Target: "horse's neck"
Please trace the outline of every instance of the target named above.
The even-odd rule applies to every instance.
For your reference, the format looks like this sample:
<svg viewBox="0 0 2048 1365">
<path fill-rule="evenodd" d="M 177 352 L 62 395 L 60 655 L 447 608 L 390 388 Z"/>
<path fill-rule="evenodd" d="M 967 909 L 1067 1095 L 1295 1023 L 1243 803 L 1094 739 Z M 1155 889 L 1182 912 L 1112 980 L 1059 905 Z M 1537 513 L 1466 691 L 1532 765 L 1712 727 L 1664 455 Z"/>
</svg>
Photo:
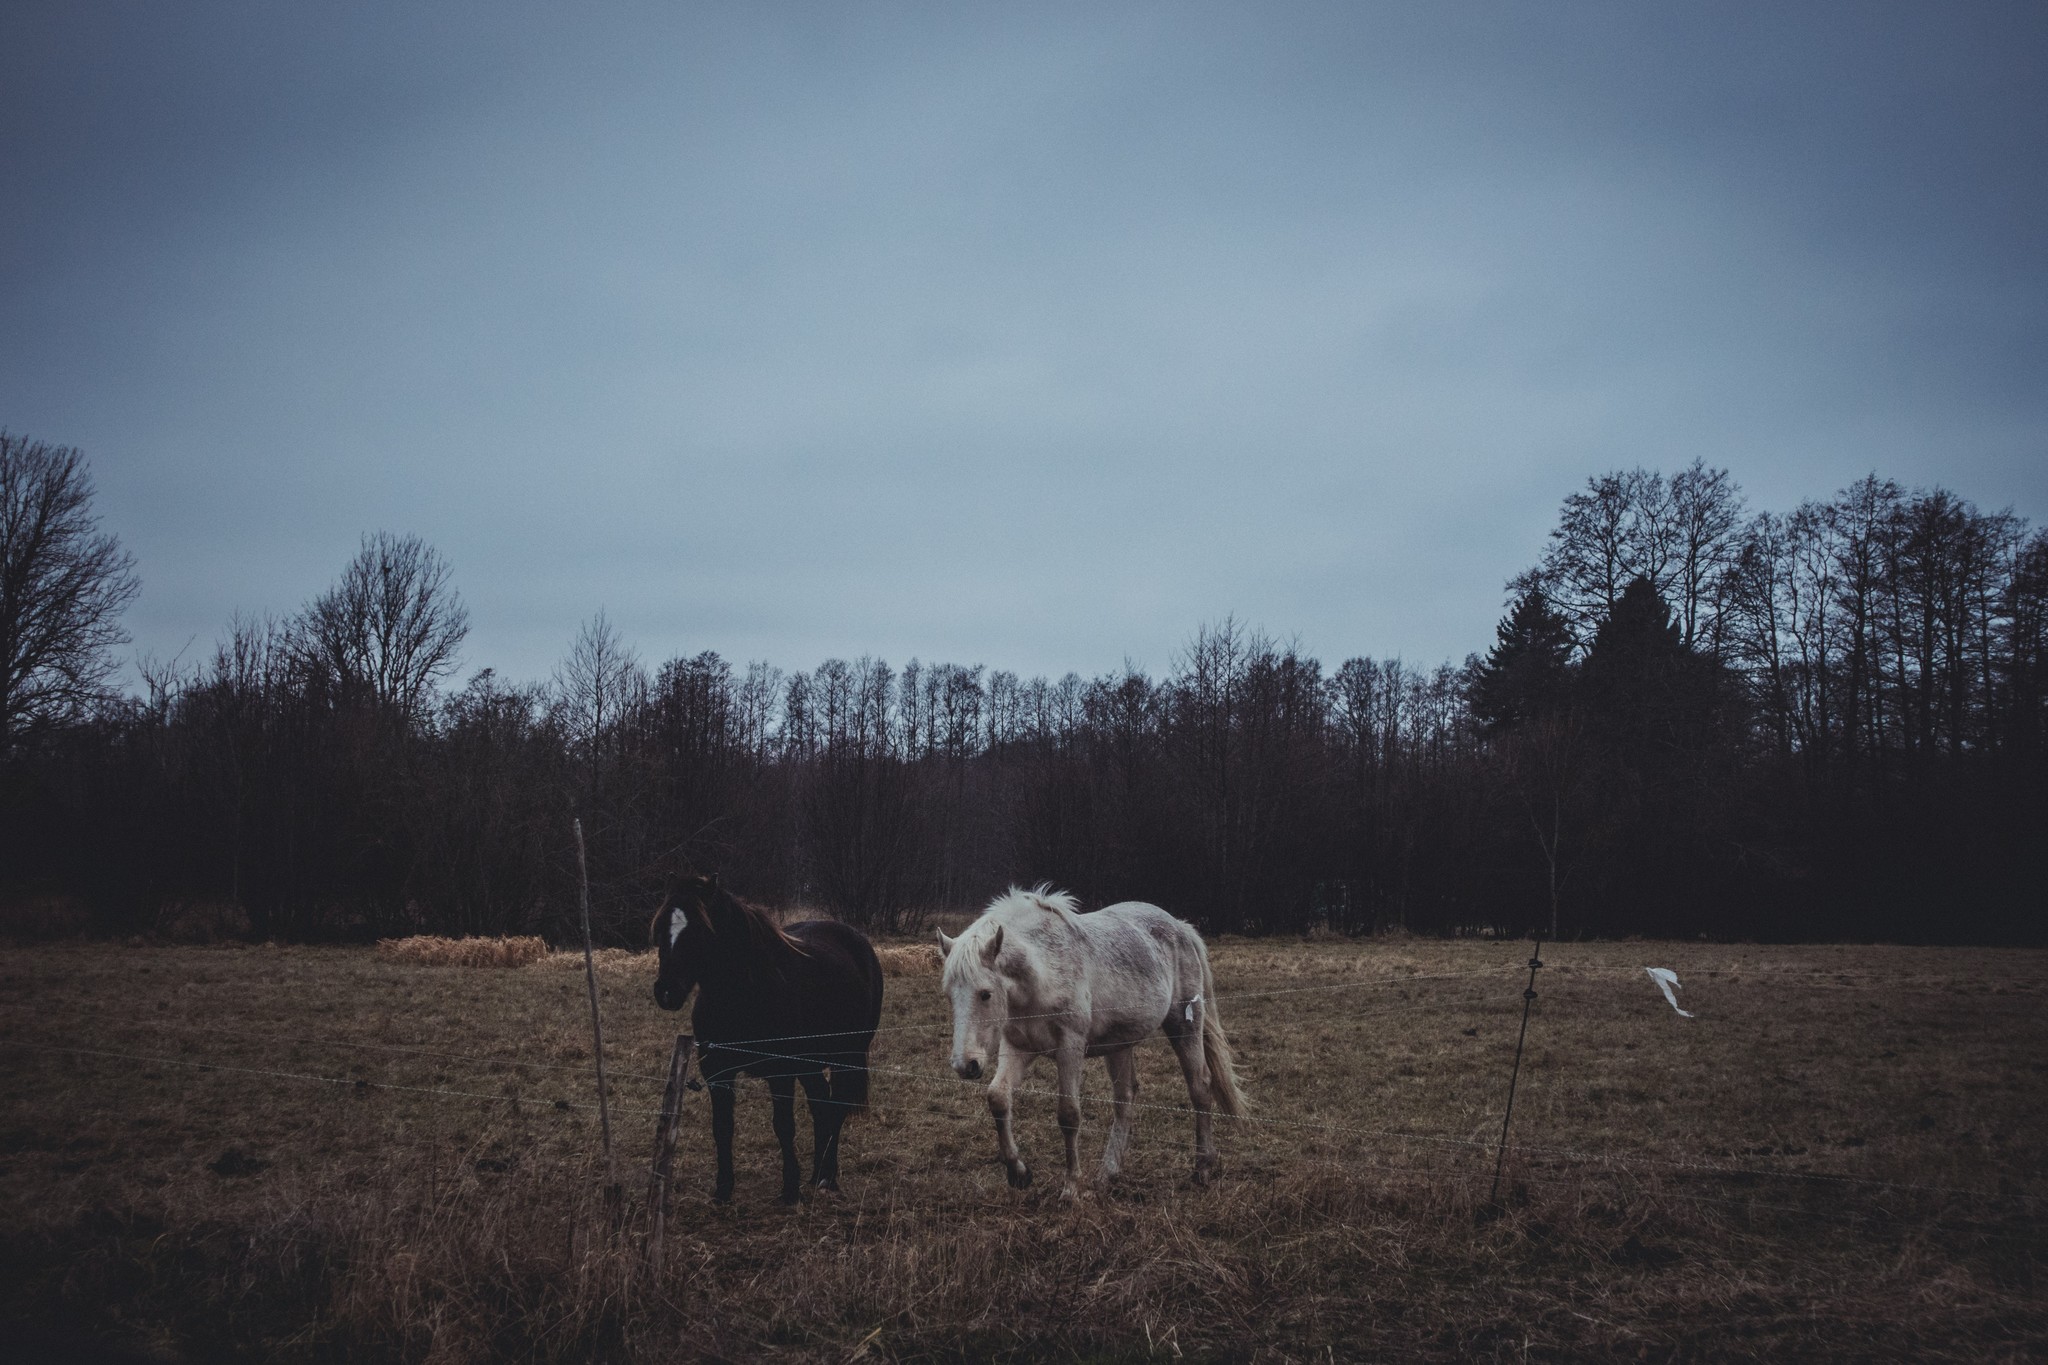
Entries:
<svg viewBox="0 0 2048 1365">
<path fill-rule="evenodd" d="M 744 991 L 756 989 L 765 980 L 782 974 L 790 956 L 769 936 L 757 935 L 750 923 L 745 933 L 721 946 L 725 949 L 718 958 L 716 972 L 706 976 L 707 981 L 715 977 L 722 989 Z"/>
<path fill-rule="evenodd" d="M 1028 946 L 1031 970 L 1026 978 L 1010 980 L 1010 1000 L 1012 1013 L 1039 1014 L 1064 1010 L 1072 1003 L 1077 983 L 1074 977 L 1054 969 L 1054 963 L 1060 959 L 1046 944 L 1048 926 L 1041 924 L 1013 925 L 1008 930 L 1017 936 L 1018 944 Z M 1082 974 L 1088 971 L 1087 954 L 1082 953 L 1080 965 Z M 1065 936 L 1066 928 L 1054 928 L 1054 936 Z"/>
</svg>

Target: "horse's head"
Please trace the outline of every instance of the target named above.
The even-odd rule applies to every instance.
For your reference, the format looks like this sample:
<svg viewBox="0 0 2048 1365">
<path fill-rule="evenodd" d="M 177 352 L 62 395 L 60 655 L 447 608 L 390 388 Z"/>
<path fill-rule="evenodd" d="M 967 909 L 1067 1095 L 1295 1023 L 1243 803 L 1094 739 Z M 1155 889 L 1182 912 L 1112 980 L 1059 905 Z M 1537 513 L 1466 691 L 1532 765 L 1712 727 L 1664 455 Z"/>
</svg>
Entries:
<svg viewBox="0 0 2048 1365">
<path fill-rule="evenodd" d="M 1010 983 L 997 964 L 1004 944 L 1004 928 L 998 923 L 991 932 L 978 933 L 972 928 L 955 939 L 938 930 L 938 938 L 945 960 L 943 984 L 952 1004 L 954 1034 L 950 1065 L 963 1080 L 976 1080 L 993 1061 L 999 1048 L 1001 1030 L 1008 1016 Z"/>
<path fill-rule="evenodd" d="M 658 951 L 659 967 L 652 991 L 657 1004 L 665 1010 L 679 1010 L 704 974 L 708 959 L 716 952 L 718 932 L 713 922 L 715 906 L 723 895 L 714 877 L 692 877 L 679 881 L 669 889 L 650 926 L 650 943 Z"/>
</svg>

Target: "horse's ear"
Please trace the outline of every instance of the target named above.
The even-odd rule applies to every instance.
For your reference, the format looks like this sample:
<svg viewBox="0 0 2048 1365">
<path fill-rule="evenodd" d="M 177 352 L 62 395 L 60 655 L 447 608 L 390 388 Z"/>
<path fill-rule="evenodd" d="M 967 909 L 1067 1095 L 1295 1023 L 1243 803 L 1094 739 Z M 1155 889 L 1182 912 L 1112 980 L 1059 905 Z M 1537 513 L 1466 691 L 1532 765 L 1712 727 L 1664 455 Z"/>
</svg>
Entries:
<svg viewBox="0 0 2048 1365">
<path fill-rule="evenodd" d="M 982 950 L 981 954 L 985 964 L 993 967 L 1003 944 L 1004 932 L 1004 926 L 998 925 L 994 933 Z"/>
<path fill-rule="evenodd" d="M 942 956 L 949 956 L 958 940 L 948 936 L 943 929 L 935 929 L 937 939 L 942 952 Z"/>
</svg>

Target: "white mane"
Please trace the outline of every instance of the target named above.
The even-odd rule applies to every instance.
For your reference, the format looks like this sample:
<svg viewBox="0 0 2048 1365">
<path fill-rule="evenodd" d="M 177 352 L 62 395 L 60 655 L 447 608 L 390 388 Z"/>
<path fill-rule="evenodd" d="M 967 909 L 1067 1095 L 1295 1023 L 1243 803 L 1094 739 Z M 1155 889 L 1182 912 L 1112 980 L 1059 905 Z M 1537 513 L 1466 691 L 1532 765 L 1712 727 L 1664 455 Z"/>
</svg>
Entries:
<svg viewBox="0 0 2048 1365">
<path fill-rule="evenodd" d="M 1070 893 L 1054 890 L 1049 883 L 1041 883 L 1036 887 L 1026 890 L 1013 885 L 1004 894 L 993 899 L 983 913 L 984 917 L 1002 912 L 1011 913 L 1033 908 L 1048 911 L 1063 912 L 1070 915 L 1079 913 L 1078 902 Z"/>
<path fill-rule="evenodd" d="M 1047 927 L 1045 916 L 1074 916 L 1078 914 L 1078 902 L 1071 894 L 1053 889 L 1048 882 L 1027 890 L 1013 885 L 1003 894 L 993 899 L 979 916 L 960 935 L 956 942 L 969 946 L 971 953 L 950 953 L 945 961 L 944 978 L 951 981 L 972 962 L 979 962 L 981 952 L 995 933 L 1007 929 L 1006 942 L 1030 950 L 1029 945 L 1036 936 L 1031 931 Z"/>
</svg>

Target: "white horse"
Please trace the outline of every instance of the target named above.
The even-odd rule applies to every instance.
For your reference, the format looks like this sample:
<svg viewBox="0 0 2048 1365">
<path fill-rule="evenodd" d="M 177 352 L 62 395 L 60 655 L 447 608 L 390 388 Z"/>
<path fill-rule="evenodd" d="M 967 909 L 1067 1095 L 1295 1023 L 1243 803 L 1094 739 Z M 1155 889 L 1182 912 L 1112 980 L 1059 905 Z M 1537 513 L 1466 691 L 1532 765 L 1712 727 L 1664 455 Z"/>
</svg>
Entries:
<svg viewBox="0 0 2048 1365">
<path fill-rule="evenodd" d="M 954 1025 L 951 1066 L 962 1079 L 974 1080 L 994 1061 L 987 1100 L 1011 1186 L 1023 1189 L 1033 1179 L 1011 1132 L 1012 1093 L 1035 1059 L 1051 1055 L 1058 1068 L 1058 1116 L 1065 1140 L 1067 1177 L 1062 1199 L 1078 1195 L 1081 1073 L 1085 1057 L 1103 1056 L 1113 1085 L 1113 1122 L 1098 1177 L 1105 1182 L 1118 1174 L 1131 1129 L 1138 1083 L 1134 1046 L 1163 1029 L 1181 1064 L 1195 1115 L 1195 1182 L 1206 1183 L 1220 1168 L 1212 1132 L 1212 1109 L 1234 1116 L 1244 1112 L 1228 1042 L 1218 1019 L 1206 946 L 1195 929 L 1149 903 L 1125 902 L 1080 915 L 1071 896 L 1042 887 L 1028 892 L 1014 888 L 994 901 L 957 939 L 938 933 L 945 959 L 943 983 L 952 1005 Z"/>
</svg>

